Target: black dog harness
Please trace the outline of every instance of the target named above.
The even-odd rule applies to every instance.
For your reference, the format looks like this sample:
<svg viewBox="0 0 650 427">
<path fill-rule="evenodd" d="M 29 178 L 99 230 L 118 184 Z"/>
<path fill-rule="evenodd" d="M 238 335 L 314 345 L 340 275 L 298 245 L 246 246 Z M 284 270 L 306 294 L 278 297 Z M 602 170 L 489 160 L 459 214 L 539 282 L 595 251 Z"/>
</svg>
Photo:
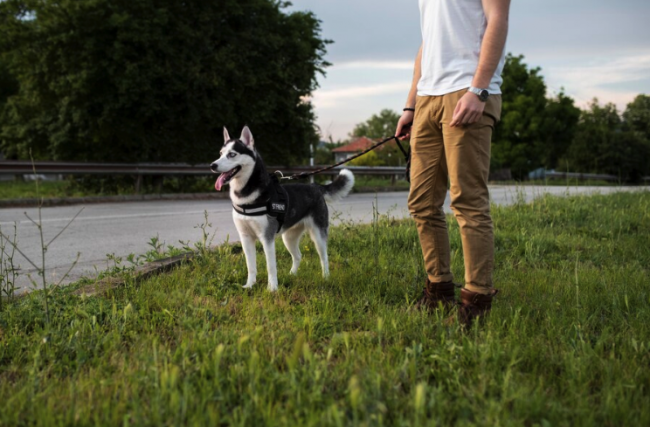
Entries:
<svg viewBox="0 0 650 427">
<path fill-rule="evenodd" d="M 240 205 L 240 206 L 233 204 L 233 209 L 238 213 L 245 216 L 258 216 L 267 215 L 275 218 L 278 222 L 278 229 L 276 233 L 279 233 L 283 225 L 285 217 L 289 207 L 289 200 L 287 192 L 279 182 L 278 177 L 274 174 L 269 174 L 271 181 L 269 186 L 270 190 L 270 195 L 268 199 L 259 203 Z"/>
</svg>

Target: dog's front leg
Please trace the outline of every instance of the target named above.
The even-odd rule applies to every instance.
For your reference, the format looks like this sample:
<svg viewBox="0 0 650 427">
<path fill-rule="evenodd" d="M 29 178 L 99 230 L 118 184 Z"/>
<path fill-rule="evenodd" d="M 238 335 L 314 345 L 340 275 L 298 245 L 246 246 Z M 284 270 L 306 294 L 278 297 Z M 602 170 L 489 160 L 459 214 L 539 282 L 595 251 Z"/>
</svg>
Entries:
<svg viewBox="0 0 650 427">
<path fill-rule="evenodd" d="M 241 235 L 242 243 L 243 250 L 245 255 L 248 273 L 248 278 L 246 284 L 242 287 L 247 288 L 252 288 L 256 280 L 257 270 L 256 262 L 256 258 L 255 237 L 248 235 Z"/>
<path fill-rule="evenodd" d="M 273 236 L 272 238 L 268 239 L 267 238 L 261 239 L 264 250 L 266 257 L 267 268 L 268 276 L 268 290 L 272 292 L 277 291 L 278 287 L 277 272 L 276 259 L 275 240 Z"/>
</svg>

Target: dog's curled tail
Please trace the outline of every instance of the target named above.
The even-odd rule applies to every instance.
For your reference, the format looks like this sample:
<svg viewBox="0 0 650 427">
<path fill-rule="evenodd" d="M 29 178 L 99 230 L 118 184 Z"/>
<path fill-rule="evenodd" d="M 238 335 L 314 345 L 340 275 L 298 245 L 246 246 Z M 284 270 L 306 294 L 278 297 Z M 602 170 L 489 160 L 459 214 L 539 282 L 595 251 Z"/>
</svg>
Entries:
<svg viewBox="0 0 650 427">
<path fill-rule="evenodd" d="M 347 196 L 353 187 L 354 183 L 354 176 L 351 171 L 347 169 L 343 169 L 332 183 L 323 186 L 325 200 L 329 202 L 337 201 Z"/>
</svg>

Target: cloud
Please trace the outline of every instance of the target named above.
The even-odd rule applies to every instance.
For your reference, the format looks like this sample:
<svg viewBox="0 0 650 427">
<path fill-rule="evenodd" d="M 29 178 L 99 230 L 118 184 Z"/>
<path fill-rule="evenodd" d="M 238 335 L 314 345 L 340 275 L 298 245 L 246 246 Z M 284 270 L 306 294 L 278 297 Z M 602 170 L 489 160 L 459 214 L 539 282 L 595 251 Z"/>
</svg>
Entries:
<svg viewBox="0 0 650 427">
<path fill-rule="evenodd" d="M 551 66 L 547 68 L 546 74 L 550 93 L 558 92 L 563 86 L 569 94 L 574 97 L 578 106 L 583 107 L 595 97 L 599 98 L 603 102 L 613 102 L 621 109 L 637 95 L 644 92 L 650 92 L 650 81 L 648 73 L 650 69 L 650 52 L 614 58 L 601 58 L 578 64 Z"/>
<path fill-rule="evenodd" d="M 311 100 L 316 107 L 320 109 L 329 108 L 335 108 L 343 104 L 351 99 L 356 99 L 392 94 L 401 94 L 405 96 L 409 89 L 410 81 L 395 82 L 382 84 L 352 86 L 338 89 L 316 90 Z"/>
<path fill-rule="evenodd" d="M 335 66 L 337 70 L 354 69 L 383 70 L 413 70 L 414 66 L 414 60 L 412 61 L 353 61 L 341 63 Z"/>
</svg>

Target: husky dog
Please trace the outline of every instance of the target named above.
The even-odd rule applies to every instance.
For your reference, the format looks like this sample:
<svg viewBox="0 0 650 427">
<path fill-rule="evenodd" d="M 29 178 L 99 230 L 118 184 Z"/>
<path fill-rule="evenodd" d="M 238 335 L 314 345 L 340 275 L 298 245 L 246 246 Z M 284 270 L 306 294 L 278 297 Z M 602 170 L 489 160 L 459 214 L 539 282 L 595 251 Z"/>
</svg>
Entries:
<svg viewBox="0 0 650 427">
<path fill-rule="evenodd" d="M 342 170 L 337 178 L 330 185 L 301 184 L 280 186 L 275 177 L 269 174 L 259 154 L 255 149 L 253 136 L 248 127 L 244 127 L 239 139 L 231 139 L 224 126 L 224 145 L 220 152 L 220 158 L 211 164 L 211 170 L 215 173 L 220 173 L 214 188 L 219 192 L 225 184 L 230 183 L 230 196 L 233 207 L 233 218 L 241 240 L 248 270 L 248 278 L 244 288 L 250 288 L 255 284 L 257 274 L 255 242 L 260 239 L 266 256 L 268 276 L 268 289 L 275 292 L 278 286 L 275 247 L 275 234 L 281 232 L 283 241 L 292 257 L 291 274 L 296 274 L 301 260 L 299 244 L 302 235 L 306 230 L 314 242 L 321 262 L 323 276 L 327 277 L 329 273 L 327 246 L 329 219 L 326 201 L 334 201 L 345 197 L 353 187 L 355 176 L 348 170 Z"/>
</svg>

